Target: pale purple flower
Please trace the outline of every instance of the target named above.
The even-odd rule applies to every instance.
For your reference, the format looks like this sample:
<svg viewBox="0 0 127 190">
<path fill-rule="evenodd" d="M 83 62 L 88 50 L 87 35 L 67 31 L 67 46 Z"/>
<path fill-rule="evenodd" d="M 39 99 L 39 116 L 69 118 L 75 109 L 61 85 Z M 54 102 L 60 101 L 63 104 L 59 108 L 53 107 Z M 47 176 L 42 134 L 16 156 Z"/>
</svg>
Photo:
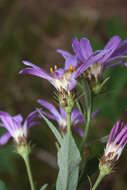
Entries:
<svg viewBox="0 0 127 190">
<path fill-rule="evenodd" d="M 41 110 L 42 114 L 43 114 L 50 119 L 51 119 L 57 122 L 58 126 L 61 132 L 62 131 L 66 130 L 67 123 L 66 122 L 66 113 L 63 107 L 60 106 L 59 109 L 59 111 L 55 108 L 56 107 L 47 101 L 40 99 L 39 98 L 37 102 L 42 106 L 43 106 L 43 108 L 47 109 L 47 111 Z M 82 138 L 84 134 L 84 130 L 80 127 L 78 126 L 82 124 L 83 124 L 84 120 L 82 115 L 78 109 L 73 109 L 71 115 L 71 123 L 72 129 L 76 132 L 77 132 Z"/>
<path fill-rule="evenodd" d="M 86 38 L 81 38 L 80 41 L 76 38 L 73 40 L 73 48 L 75 51 L 76 58 L 82 63 L 78 70 L 79 70 L 80 75 L 87 70 L 87 76 L 90 80 L 93 76 L 96 79 L 101 75 L 103 70 L 108 67 L 114 66 L 122 64 L 125 64 L 125 59 L 127 55 L 127 40 L 123 40 L 123 42 L 119 36 L 113 36 L 106 45 L 103 50 L 98 50 L 94 52 L 88 39 Z M 78 71 L 77 74 L 78 76 Z"/>
<path fill-rule="evenodd" d="M 77 63 L 75 61 L 68 63 L 70 62 L 65 63 L 65 66 L 66 67 L 57 69 L 57 67 L 55 64 L 54 69 L 50 67 L 50 73 L 48 73 L 41 68 L 27 61 L 23 61 L 23 64 L 28 66 L 28 67 L 20 71 L 20 74 L 28 74 L 40 77 L 41 78 L 48 80 L 59 92 L 63 92 L 70 93 L 70 92 L 76 85 L 76 77 L 77 73 L 76 70 Z M 78 72 L 79 74 L 79 71 Z"/>
<path fill-rule="evenodd" d="M 28 134 L 28 132 L 29 128 L 33 126 L 38 125 L 38 121 L 36 121 L 37 116 L 39 119 L 37 111 L 34 111 L 29 114 L 23 122 L 23 118 L 21 114 L 15 115 L 16 116 L 12 116 L 8 113 L 3 111 L 0 111 L 0 119 L 1 123 L 0 126 L 6 128 L 7 132 L 0 137 L 0 143 L 1 145 L 6 144 L 11 137 L 13 137 L 13 138 L 17 144 L 20 144 L 25 142 L 27 138 Z"/>
<path fill-rule="evenodd" d="M 109 162 L 111 165 L 115 160 L 116 162 L 119 158 L 124 148 L 127 143 L 127 125 L 126 125 L 122 122 L 119 120 L 114 124 L 114 126 L 111 131 L 109 136 L 108 140 L 104 154 L 104 155 L 101 160 L 103 164 L 104 163 Z"/>
<path fill-rule="evenodd" d="M 39 98 L 37 102 L 44 108 L 42 111 L 41 109 L 41 113 L 43 114 L 50 119 L 56 121 L 60 130 L 62 131 L 66 130 L 67 123 L 66 118 L 66 113 L 63 107 L 60 106 L 59 109 L 59 111 L 55 108 L 56 107 L 47 101 L 40 99 Z M 82 127 L 81 129 L 81 126 L 79 125 L 81 125 L 85 122 L 84 119 L 84 118 L 81 112 L 76 108 L 74 108 L 71 113 L 71 124 L 72 130 L 76 132 L 81 137 L 85 136 L 84 135 L 84 131 Z M 94 112 L 92 115 L 93 118 L 95 116 L 97 112 Z M 46 111 L 47 110 L 43 110 L 46 109 L 48 110 Z"/>
</svg>

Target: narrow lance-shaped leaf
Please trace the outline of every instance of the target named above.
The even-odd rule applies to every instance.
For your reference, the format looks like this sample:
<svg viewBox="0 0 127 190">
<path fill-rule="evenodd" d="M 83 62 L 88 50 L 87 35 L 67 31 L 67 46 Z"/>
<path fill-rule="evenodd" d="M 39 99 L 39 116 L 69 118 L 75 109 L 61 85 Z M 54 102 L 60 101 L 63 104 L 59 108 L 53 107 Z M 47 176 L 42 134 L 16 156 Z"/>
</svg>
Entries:
<svg viewBox="0 0 127 190">
<path fill-rule="evenodd" d="M 54 124 L 50 122 L 52 121 L 50 121 L 41 113 L 40 109 L 37 108 L 37 110 L 42 118 L 43 118 L 52 132 L 56 138 L 60 145 L 61 145 L 63 139 L 62 139 L 61 135 L 54 125 L 52 125 Z"/>
<path fill-rule="evenodd" d="M 58 154 L 58 160 L 59 172 L 57 180 L 56 189 L 57 190 L 76 190 L 78 182 L 79 170 L 79 164 L 81 160 L 80 153 L 74 140 L 71 134 L 72 133 L 67 133 L 64 137 L 61 148 L 59 149 Z"/>
</svg>

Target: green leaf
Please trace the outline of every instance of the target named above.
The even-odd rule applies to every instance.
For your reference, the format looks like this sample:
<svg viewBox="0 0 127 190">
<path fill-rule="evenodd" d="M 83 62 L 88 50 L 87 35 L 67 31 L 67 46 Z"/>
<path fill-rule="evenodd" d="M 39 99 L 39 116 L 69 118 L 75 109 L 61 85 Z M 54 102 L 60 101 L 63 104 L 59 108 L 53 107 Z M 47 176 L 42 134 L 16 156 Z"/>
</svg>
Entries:
<svg viewBox="0 0 127 190">
<path fill-rule="evenodd" d="M 43 115 L 39 109 L 37 109 L 37 110 L 42 118 L 44 119 L 47 124 L 54 135 L 61 146 L 62 140 L 63 140 L 61 135 L 54 125 L 50 122 L 52 121 L 50 121 Z"/>
<path fill-rule="evenodd" d="M 40 190 L 46 190 L 46 189 L 48 185 L 49 184 L 44 184 L 41 188 Z"/>
<path fill-rule="evenodd" d="M 7 190 L 5 185 L 3 181 L 0 180 L 0 190 Z"/>
<path fill-rule="evenodd" d="M 78 182 L 79 170 L 79 164 L 81 160 L 80 153 L 74 140 L 71 134 L 72 133 L 67 133 L 64 137 L 61 148 L 59 149 L 58 154 L 58 160 L 59 172 L 57 180 L 56 189 L 57 190 L 76 190 Z"/>
</svg>

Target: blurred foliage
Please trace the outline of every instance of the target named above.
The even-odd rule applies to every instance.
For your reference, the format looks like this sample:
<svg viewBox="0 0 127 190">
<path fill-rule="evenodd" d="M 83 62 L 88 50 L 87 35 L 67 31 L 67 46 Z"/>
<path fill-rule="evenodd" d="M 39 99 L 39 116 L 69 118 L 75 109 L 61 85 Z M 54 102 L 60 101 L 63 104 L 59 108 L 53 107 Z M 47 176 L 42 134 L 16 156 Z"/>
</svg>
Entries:
<svg viewBox="0 0 127 190">
<path fill-rule="evenodd" d="M 116 34 L 121 36 L 121 38 L 127 38 L 127 29 L 121 19 L 116 17 L 107 19 L 103 18 L 102 15 L 96 19 L 91 19 L 90 14 L 86 17 L 81 15 L 80 12 L 74 12 L 70 9 L 69 14 L 62 10 L 51 11 L 47 4 L 47 10 L 40 6 L 41 2 L 31 4 L 31 2 L 11 0 L 0 0 L 0 21 L 1 25 L 0 38 L 0 85 L 1 89 L 0 98 L 0 109 L 15 114 L 20 112 L 25 116 L 37 106 L 36 101 L 39 98 L 46 98 L 54 103 L 52 90 L 46 81 L 26 76 L 19 76 L 18 72 L 24 66 L 20 64 L 23 59 L 27 59 L 39 65 L 48 70 L 51 65 L 63 62 L 59 55 L 55 53 L 56 48 L 62 48 L 71 51 L 71 42 L 73 37 L 76 36 L 80 37 L 85 36 L 89 38 L 94 49 L 101 49 L 110 37 Z M 111 76 L 102 94 L 97 96 L 94 98 L 95 102 L 94 108 L 99 108 L 100 111 L 97 117 L 93 120 L 89 136 L 89 140 L 104 136 L 107 134 L 115 120 L 120 116 L 126 121 L 127 98 L 127 68 L 120 67 L 111 69 L 105 73 L 105 76 Z M 41 126 L 31 129 L 30 135 L 30 139 L 35 146 L 31 155 L 32 170 L 38 190 L 45 182 L 49 184 L 48 188 L 51 189 L 56 178 L 57 172 L 56 168 L 53 168 L 38 156 L 38 147 L 40 152 L 46 150 L 55 155 L 55 151 L 54 138 L 43 121 Z M 8 190 L 29 190 L 29 185 L 23 162 L 14 152 L 14 146 L 7 145 L 0 148 L 0 179 L 7 183 Z M 102 152 L 104 146 L 96 142 L 90 151 L 90 159 L 87 164 L 93 166 L 97 161 L 95 154 L 99 157 Z M 127 184 L 126 180 L 127 174 L 124 164 L 126 160 L 125 155 L 122 164 L 123 169 L 120 174 L 116 173 L 115 178 L 121 179 L 121 184 L 125 184 L 118 187 L 117 190 L 122 190 Z M 116 182 L 105 184 L 100 188 L 111 190 L 116 189 L 117 179 Z M 3 134 L 3 129 L 1 129 L 0 134 Z M 91 171 L 87 172 L 91 175 Z"/>
</svg>

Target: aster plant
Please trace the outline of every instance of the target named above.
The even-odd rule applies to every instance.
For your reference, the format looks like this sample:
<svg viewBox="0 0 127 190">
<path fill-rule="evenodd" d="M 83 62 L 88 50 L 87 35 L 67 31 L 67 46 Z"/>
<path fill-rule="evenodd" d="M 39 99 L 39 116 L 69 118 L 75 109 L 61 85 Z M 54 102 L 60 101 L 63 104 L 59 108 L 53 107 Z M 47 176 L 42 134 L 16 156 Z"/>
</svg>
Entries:
<svg viewBox="0 0 127 190">
<path fill-rule="evenodd" d="M 127 40 L 123 40 L 118 36 L 113 36 L 105 46 L 100 50 L 93 51 L 90 41 L 86 38 L 74 38 L 72 44 L 73 54 L 61 49 L 57 49 L 57 51 L 64 59 L 64 66 L 59 68 L 55 65 L 49 68 L 49 73 L 38 66 L 28 61 L 23 61 L 23 65 L 27 66 L 20 71 L 20 75 L 31 75 L 39 77 L 48 81 L 54 87 L 54 92 L 56 95 L 57 107 L 43 99 L 38 99 L 37 102 L 40 106 L 40 108 L 35 108 L 35 111 L 29 114 L 23 122 L 23 118 L 21 114 L 13 116 L 6 112 L 0 110 L 0 124 L 1 128 L 5 128 L 6 132 L 0 137 L 0 144 L 1 146 L 7 143 L 11 137 L 13 138 L 16 152 L 23 158 L 27 169 L 31 190 L 35 190 L 37 189 L 34 183 L 30 167 L 29 156 L 31 149 L 31 145 L 28 140 L 29 129 L 33 126 L 38 126 L 43 119 L 56 138 L 57 161 L 58 173 L 55 188 L 57 190 L 76 190 L 81 188 L 82 178 L 85 182 L 85 176 L 89 176 L 88 168 L 92 168 L 89 164 L 91 161 L 91 157 L 92 147 L 96 141 L 102 144 L 102 145 L 107 141 L 106 147 L 104 150 L 104 155 L 100 158 L 98 163 L 99 175 L 94 185 L 93 184 L 90 178 L 91 176 L 88 177 L 90 184 L 90 190 L 96 190 L 104 177 L 110 174 L 114 171 L 115 164 L 121 155 L 127 143 L 127 125 L 119 119 L 114 125 L 107 140 L 107 136 L 100 139 L 90 139 L 90 131 L 95 130 L 92 126 L 93 117 L 99 114 L 98 110 L 95 106 L 95 94 L 98 95 L 101 91 L 103 87 L 110 77 L 104 79 L 104 71 L 109 68 L 116 66 L 122 65 L 126 66 L 127 50 Z M 40 190 L 47 190 L 47 184 L 44 184 Z M 93 112 L 94 109 L 98 111 Z"/>
</svg>

